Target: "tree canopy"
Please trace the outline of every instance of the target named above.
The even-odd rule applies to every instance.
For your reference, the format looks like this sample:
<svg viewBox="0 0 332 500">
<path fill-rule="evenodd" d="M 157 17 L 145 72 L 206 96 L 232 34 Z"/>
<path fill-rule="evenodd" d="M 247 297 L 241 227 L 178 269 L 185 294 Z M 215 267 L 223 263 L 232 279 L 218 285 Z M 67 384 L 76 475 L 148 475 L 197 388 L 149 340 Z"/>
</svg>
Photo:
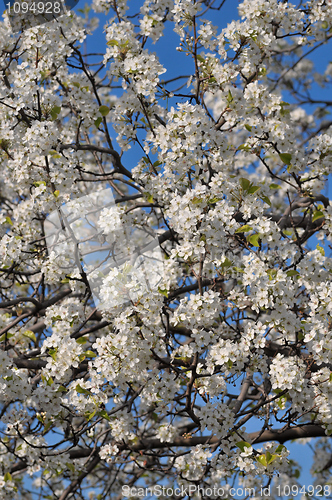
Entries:
<svg viewBox="0 0 332 500">
<path fill-rule="evenodd" d="M 239 18 L 223 24 L 224 0 L 148 0 L 130 3 L 125 0 L 93 0 L 91 7 L 57 16 L 49 22 L 14 26 L 15 12 L 0 23 L 0 435 L 0 499 L 67 499 L 142 498 L 149 493 L 170 498 L 263 498 L 262 486 L 270 498 L 301 495 L 332 495 L 332 337 L 332 263 L 331 256 L 332 208 L 327 187 L 332 166 L 332 100 L 325 98 L 332 83 L 332 62 L 325 61 L 323 71 L 314 65 L 315 53 L 332 38 L 332 1 L 245 0 L 238 5 Z M 298 465 L 287 447 L 291 439 L 307 445 L 307 438 L 313 438 L 312 486 L 303 490 Z M 106 14 L 105 49 L 86 53 L 97 25 L 93 11 Z M 171 33 L 166 67 L 164 53 L 166 32 Z"/>
</svg>

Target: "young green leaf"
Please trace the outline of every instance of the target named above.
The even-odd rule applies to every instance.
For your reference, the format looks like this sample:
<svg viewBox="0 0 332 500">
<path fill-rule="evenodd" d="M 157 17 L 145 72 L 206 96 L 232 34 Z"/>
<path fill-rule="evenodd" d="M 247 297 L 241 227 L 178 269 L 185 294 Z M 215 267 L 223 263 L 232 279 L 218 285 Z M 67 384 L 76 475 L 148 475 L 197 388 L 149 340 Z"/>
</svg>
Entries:
<svg viewBox="0 0 332 500">
<path fill-rule="evenodd" d="M 237 443 L 236 442 L 236 446 L 243 452 L 244 452 L 246 448 L 250 448 L 251 446 L 251 444 L 245 441 L 241 441 Z"/>
<path fill-rule="evenodd" d="M 34 333 L 30 330 L 26 330 L 23 334 L 23 336 L 27 337 L 28 338 L 34 342 L 36 342 L 36 337 Z"/>
<path fill-rule="evenodd" d="M 103 105 L 99 107 L 99 112 L 100 112 L 102 116 L 107 116 L 107 114 L 108 114 L 110 110 L 107 106 Z"/>
<path fill-rule="evenodd" d="M 82 388 L 78 383 L 76 386 L 76 391 L 81 394 L 91 395 L 91 392 L 88 390 L 84 388 Z"/>
<path fill-rule="evenodd" d="M 281 160 L 284 164 L 289 165 L 291 164 L 292 155 L 288 153 L 280 153 L 279 156 Z"/>
<path fill-rule="evenodd" d="M 102 121 L 102 117 L 98 117 L 94 122 L 95 127 L 98 128 Z"/>
<path fill-rule="evenodd" d="M 322 211 L 318 210 L 317 210 L 313 213 L 312 222 L 313 222 L 318 219 L 324 217 L 324 213 Z"/>
<path fill-rule="evenodd" d="M 249 243 L 256 247 L 259 247 L 259 243 L 260 235 L 259 233 L 257 234 L 255 234 L 247 236 L 247 238 L 246 238 L 248 242 Z"/>
<path fill-rule="evenodd" d="M 55 106 L 51 109 L 50 113 L 52 118 L 52 120 L 56 120 L 61 110 L 61 107 L 57 106 Z"/>
<path fill-rule="evenodd" d="M 96 357 L 96 353 L 90 350 L 85 351 L 84 353 L 86 357 L 90 357 L 91 358 Z"/>
<path fill-rule="evenodd" d="M 265 195 L 260 195 L 260 198 L 266 203 L 270 206 L 272 205 L 270 199 Z"/>
<path fill-rule="evenodd" d="M 252 227 L 249 225 L 245 225 L 235 230 L 235 233 L 242 233 L 247 232 L 252 230 Z"/>
<path fill-rule="evenodd" d="M 251 184 L 249 180 L 245 178 L 240 178 L 239 181 L 241 186 L 244 191 L 247 191 L 249 189 L 250 185 Z"/>
</svg>

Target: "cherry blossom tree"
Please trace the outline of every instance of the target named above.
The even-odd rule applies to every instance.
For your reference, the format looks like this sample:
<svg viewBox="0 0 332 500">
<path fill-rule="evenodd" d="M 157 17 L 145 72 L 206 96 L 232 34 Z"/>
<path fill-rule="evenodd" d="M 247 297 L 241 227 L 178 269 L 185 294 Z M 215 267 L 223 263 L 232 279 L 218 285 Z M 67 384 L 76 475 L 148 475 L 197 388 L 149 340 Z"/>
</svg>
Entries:
<svg viewBox="0 0 332 500">
<path fill-rule="evenodd" d="M 14 34 L 6 13 L 1 23 L 0 98 L 0 334 L 1 352 L 0 499 L 67 499 L 142 498 L 153 491 L 164 498 L 234 498 L 234 484 L 252 498 L 332 494 L 332 435 L 332 263 L 330 255 L 332 212 L 327 186 L 332 164 L 331 102 L 322 89 L 332 84 L 332 62 L 319 74 L 313 62 L 316 51 L 332 38 L 332 0 L 245 0 L 238 5 L 239 20 L 222 24 L 225 0 L 146 0 L 129 5 L 125 0 L 93 0 L 92 9 L 107 16 L 105 53 L 85 54 L 84 45 L 97 21 L 71 12 Z M 90 209 L 101 228 L 95 236 L 108 256 L 123 255 L 136 230 L 158 242 L 159 259 L 146 268 L 149 279 L 158 266 L 162 269 L 158 283 L 147 290 L 124 277 L 124 267 L 105 267 L 93 282 L 93 259 L 82 263 L 77 244 L 60 238 L 73 226 L 57 227 L 57 244 L 46 226 L 71 206 L 77 222 L 92 198 L 98 208 Z M 304 447 L 309 437 L 314 455 L 311 488 L 302 489 L 298 465 L 287 447 L 290 440 L 302 440 Z M 178 55 L 185 61 L 171 70 L 178 75 L 169 79 L 157 53 L 166 28 L 176 33 Z M 129 229 L 128 238 L 116 232 L 116 222 Z M 115 284 L 120 280 L 126 295 L 121 298 Z M 104 204 L 104 192 L 112 193 L 112 203 Z"/>
</svg>

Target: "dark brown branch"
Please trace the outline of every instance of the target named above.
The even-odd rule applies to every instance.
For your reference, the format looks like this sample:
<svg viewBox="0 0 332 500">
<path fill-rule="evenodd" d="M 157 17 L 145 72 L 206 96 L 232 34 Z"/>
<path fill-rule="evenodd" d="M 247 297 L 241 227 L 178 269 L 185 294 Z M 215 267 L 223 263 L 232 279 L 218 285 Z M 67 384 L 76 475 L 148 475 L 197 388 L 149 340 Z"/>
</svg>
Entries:
<svg viewBox="0 0 332 500">
<path fill-rule="evenodd" d="M 131 172 L 124 167 L 121 161 L 121 158 L 119 154 L 116 150 L 95 145 L 91 144 L 84 145 L 80 144 L 63 144 L 58 147 L 58 150 L 61 152 L 67 149 L 72 149 L 76 151 L 83 150 L 93 152 L 93 151 L 102 153 L 109 154 L 113 157 L 114 161 L 114 165 L 118 172 L 124 175 L 129 178 L 133 178 Z"/>
<path fill-rule="evenodd" d="M 256 444 L 271 441 L 276 441 L 282 444 L 287 441 L 305 438 L 323 437 L 326 436 L 325 430 L 322 426 L 313 424 L 303 424 L 285 430 L 281 429 L 265 430 L 263 433 L 260 431 L 249 433 L 249 439 L 252 444 Z M 142 439 L 134 444 L 117 443 L 120 450 L 142 451 L 157 449 L 167 449 L 175 447 L 193 447 L 202 444 L 208 444 L 213 445 L 217 444 L 220 440 L 217 436 L 196 436 L 192 437 L 178 437 L 170 442 L 165 442 L 158 439 Z M 70 459 L 78 459 L 90 456 L 94 451 L 89 448 L 73 448 L 68 451 Z M 11 473 L 26 468 L 26 463 L 22 460 L 11 467 Z M 86 469 L 90 471 L 95 467 L 100 460 L 97 456 Z M 82 481 L 85 476 L 80 476 L 78 480 Z M 99 453 L 98 447 L 94 452 Z"/>
<path fill-rule="evenodd" d="M 292 202 L 288 208 L 285 211 L 278 223 L 280 229 L 284 229 L 287 224 L 291 224 L 291 213 L 295 210 L 299 208 L 306 208 L 319 201 L 323 203 L 326 209 L 329 205 L 329 199 L 323 195 L 319 195 L 315 196 L 304 197 Z"/>
<path fill-rule="evenodd" d="M 287 441 L 305 438 L 309 438 L 326 436 L 325 430 L 322 426 L 313 424 L 306 424 L 304 425 L 300 425 L 289 429 L 283 430 L 265 430 L 262 434 L 260 431 L 249 434 L 251 441 L 255 443 L 260 443 L 270 441 L 277 441 L 282 444 Z"/>
</svg>

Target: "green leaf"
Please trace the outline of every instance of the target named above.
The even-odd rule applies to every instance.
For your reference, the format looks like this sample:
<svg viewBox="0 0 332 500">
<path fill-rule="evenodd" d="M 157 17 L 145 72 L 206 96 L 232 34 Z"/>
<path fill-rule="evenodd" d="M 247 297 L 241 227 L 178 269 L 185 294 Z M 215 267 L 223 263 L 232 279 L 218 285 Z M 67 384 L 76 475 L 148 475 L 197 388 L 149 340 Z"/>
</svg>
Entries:
<svg viewBox="0 0 332 500">
<path fill-rule="evenodd" d="M 77 339 L 76 338 L 76 343 L 80 344 L 84 344 L 89 340 L 85 337 L 83 336 L 81 337 Z"/>
<path fill-rule="evenodd" d="M 36 342 L 36 337 L 34 333 L 35 332 L 29 331 L 31 330 L 27 330 L 23 333 L 23 337 L 24 336 L 28 338 L 34 342 Z"/>
<path fill-rule="evenodd" d="M 10 481 L 12 481 L 12 477 L 10 473 L 8 471 L 4 476 L 4 480 L 5 482 Z"/>
<path fill-rule="evenodd" d="M 240 268 L 241 267 L 234 266 L 233 269 L 235 272 L 240 273 L 244 273 L 244 269 Z"/>
<path fill-rule="evenodd" d="M 88 390 L 84 388 L 82 388 L 78 383 L 75 388 L 77 392 L 81 394 L 91 395 L 91 392 Z"/>
<path fill-rule="evenodd" d="M 72 327 L 77 319 L 77 316 L 73 316 L 75 317 L 69 322 L 71 323 L 69 323 L 71 327 Z"/>
<path fill-rule="evenodd" d="M 50 113 L 52 118 L 52 120 L 56 120 L 61 110 L 61 107 L 57 106 L 55 106 L 51 109 Z"/>
<path fill-rule="evenodd" d="M 280 113 L 281 116 L 284 116 L 290 114 L 290 111 L 287 109 L 281 108 Z"/>
<path fill-rule="evenodd" d="M 167 298 L 168 298 L 168 294 L 167 289 L 161 289 L 159 286 L 158 288 L 158 292 L 160 293 Z"/>
<path fill-rule="evenodd" d="M 94 122 L 95 127 L 98 128 L 102 121 L 102 117 L 98 117 Z"/>
<path fill-rule="evenodd" d="M 57 392 L 67 392 L 67 388 L 65 386 L 61 385 L 60 385 L 57 390 Z"/>
<path fill-rule="evenodd" d="M 316 249 L 320 252 L 322 256 L 325 256 L 325 252 L 324 248 L 323 248 L 318 244 L 317 243 Z"/>
<path fill-rule="evenodd" d="M 270 269 L 266 270 L 266 271 L 268 275 L 270 280 L 272 280 L 276 277 L 277 273 L 277 270 L 272 268 L 273 269 Z"/>
<path fill-rule="evenodd" d="M 211 198 L 210 198 L 207 203 L 210 205 L 212 205 L 216 203 L 222 199 L 216 196 L 215 196 Z"/>
<path fill-rule="evenodd" d="M 279 156 L 281 160 L 284 164 L 289 165 L 291 164 L 292 155 L 288 153 L 280 153 Z"/>
<path fill-rule="evenodd" d="M 245 128 L 250 132 L 251 132 L 252 128 L 253 127 L 247 124 L 245 124 Z"/>
<path fill-rule="evenodd" d="M 270 200 L 266 195 L 262 195 L 260 196 L 262 200 L 270 206 L 272 205 Z"/>
<path fill-rule="evenodd" d="M 221 265 L 221 267 L 230 267 L 232 265 L 232 261 L 226 257 L 224 261 Z"/>
<path fill-rule="evenodd" d="M 251 443 L 250 445 L 249 443 L 244 441 L 239 441 L 241 442 L 236 443 L 236 445 L 243 453 L 245 450 L 245 448 L 249 448 L 251 447 Z"/>
<path fill-rule="evenodd" d="M 96 412 L 96 410 L 95 410 L 91 412 L 86 412 L 85 415 L 87 419 L 87 421 L 89 421 L 95 416 Z"/>
<path fill-rule="evenodd" d="M 313 213 L 312 222 L 313 222 L 318 219 L 324 217 L 324 213 L 322 211 L 318 210 L 317 210 Z"/>
<path fill-rule="evenodd" d="M 77 81 L 73 82 L 72 81 L 72 86 L 73 84 L 76 88 L 80 88 L 80 86 L 79 82 L 75 82 Z"/>
<path fill-rule="evenodd" d="M 288 277 L 294 276 L 298 276 L 301 274 L 297 271 L 295 270 L 288 270 L 290 271 L 286 271 L 288 272 L 286 273 Z"/>
<path fill-rule="evenodd" d="M 256 247 L 259 247 L 259 243 L 258 241 L 260 238 L 260 234 L 258 233 L 259 234 L 255 233 L 257 234 L 250 235 L 246 238 L 248 242 L 249 243 Z"/>
<path fill-rule="evenodd" d="M 5 221 L 8 222 L 6 223 L 12 226 L 13 224 L 13 223 L 10 217 L 6 216 L 8 217 L 5 217 Z"/>
<path fill-rule="evenodd" d="M 54 160 L 55 159 L 61 158 L 61 156 L 58 152 L 54 150 L 50 150 L 49 152 L 49 156 L 50 154 Z M 43 184 L 45 185 L 47 184 L 43 181 L 39 183 Z M 35 183 L 33 184 L 38 185 L 40 184 L 38 183 L 39 184 Z"/>
<path fill-rule="evenodd" d="M 243 150 L 248 152 L 251 151 L 251 147 L 248 145 L 243 144 L 239 146 L 238 149 L 239 150 Z"/>
<path fill-rule="evenodd" d="M 106 419 L 107 421 L 111 421 L 111 420 L 106 411 L 107 410 L 102 410 L 97 413 L 97 414 L 102 417 Z"/>
<path fill-rule="evenodd" d="M 277 184 L 273 183 L 269 185 L 270 189 L 281 189 L 281 186 Z"/>
<path fill-rule="evenodd" d="M 248 190 L 248 192 L 249 194 L 253 194 L 260 189 L 260 186 L 250 186 Z"/>
<path fill-rule="evenodd" d="M 66 466 L 70 469 L 70 471 L 74 473 L 76 469 L 75 468 L 74 464 L 69 462 L 66 462 Z"/>
<path fill-rule="evenodd" d="M 287 448 L 283 445 L 281 444 L 279 444 L 275 451 L 276 453 L 280 453 L 285 449 Z"/>
<path fill-rule="evenodd" d="M 242 233 L 247 232 L 253 229 L 250 225 L 245 225 L 235 230 L 235 233 Z"/>
<path fill-rule="evenodd" d="M 99 112 L 100 112 L 102 116 L 107 116 L 107 114 L 108 114 L 110 110 L 107 106 L 103 105 L 99 107 Z"/>
<path fill-rule="evenodd" d="M 107 44 L 107 45 L 112 46 L 118 46 L 119 44 L 120 43 L 116 40 L 114 39 L 112 39 L 108 41 Z"/>
<path fill-rule="evenodd" d="M 233 97 L 231 92 L 229 89 L 228 93 L 227 98 L 228 105 L 229 104 L 233 101 Z"/>
<path fill-rule="evenodd" d="M 205 58 L 199 54 L 197 54 L 197 60 L 198 60 L 203 63 L 205 63 Z"/>
<path fill-rule="evenodd" d="M 278 455 L 274 454 L 272 455 L 268 450 L 266 453 L 267 463 L 269 464 L 273 462 L 277 457 L 278 459 Z"/>
<path fill-rule="evenodd" d="M 88 350 L 84 352 L 85 356 L 91 358 L 96 357 L 96 353 L 90 350 Z"/>
<path fill-rule="evenodd" d="M 265 454 L 262 454 L 257 457 L 256 456 L 256 460 L 260 463 L 265 467 L 267 467 L 268 463 L 267 464 L 267 459 Z"/>
<path fill-rule="evenodd" d="M 249 189 L 250 185 L 251 184 L 249 180 L 245 178 L 240 178 L 239 181 L 241 186 L 244 191 L 247 191 Z"/>
<path fill-rule="evenodd" d="M 14 336 L 14 334 L 8 333 L 4 333 L 2 336 L 1 334 L 0 341 L 1 342 L 7 339 L 7 340 Z"/>
<path fill-rule="evenodd" d="M 57 358 L 57 349 L 50 349 L 49 348 L 48 353 L 52 358 L 55 362 Z"/>
<path fill-rule="evenodd" d="M 59 190 L 55 190 L 57 191 L 53 191 L 55 192 L 53 193 L 56 198 L 60 195 L 60 191 Z"/>
<path fill-rule="evenodd" d="M 56 322 L 57 321 L 62 320 L 62 319 L 61 315 L 56 315 L 58 316 L 54 316 L 50 319 L 52 319 L 52 322 Z"/>
</svg>

